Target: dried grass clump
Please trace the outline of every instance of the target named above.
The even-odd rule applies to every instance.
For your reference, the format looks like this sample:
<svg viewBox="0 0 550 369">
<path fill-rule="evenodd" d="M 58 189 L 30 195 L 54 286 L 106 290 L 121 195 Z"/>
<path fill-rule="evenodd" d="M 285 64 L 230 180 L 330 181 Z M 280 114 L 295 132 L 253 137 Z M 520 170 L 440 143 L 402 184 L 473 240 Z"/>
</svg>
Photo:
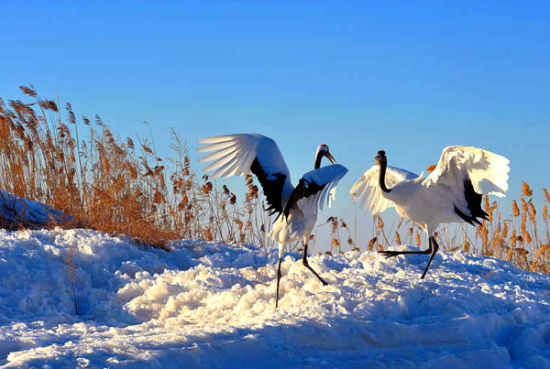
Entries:
<svg viewBox="0 0 550 369">
<path fill-rule="evenodd" d="M 343 242 L 348 246 L 350 250 L 358 251 L 359 249 L 356 244 L 351 234 L 351 231 L 344 219 L 330 216 L 324 224 L 318 225 L 321 226 L 327 224 L 331 226 L 331 239 L 330 250 L 326 252 L 328 255 L 339 254 L 344 254 L 343 246 Z M 313 239 L 314 237 L 312 234 L 309 239 Z M 342 243 L 342 236 L 345 239 Z"/>
<path fill-rule="evenodd" d="M 251 178 L 247 178 L 248 193 L 242 201 L 225 186 L 219 191 L 207 176 L 198 176 L 191 168 L 187 148 L 173 131 L 172 157 L 166 160 L 158 156 L 152 140 L 142 140 L 137 144 L 130 138 L 123 140 L 115 137 L 107 125 L 96 115 L 93 125 L 86 116 L 78 120 L 70 104 L 66 104 L 64 119 L 56 102 L 39 97 L 33 86 L 21 86 L 21 91 L 32 100 L 28 103 L 10 99 L 7 105 L 0 98 L 0 188 L 22 197 L 47 204 L 71 217 L 71 221 L 62 225 L 69 227 L 80 226 L 115 234 L 126 234 L 136 241 L 166 249 L 168 241 L 182 238 L 216 240 L 231 242 L 253 242 L 264 246 L 268 242 L 267 235 L 271 223 L 261 210 L 264 205 L 258 198 L 258 190 Z"/>
</svg>

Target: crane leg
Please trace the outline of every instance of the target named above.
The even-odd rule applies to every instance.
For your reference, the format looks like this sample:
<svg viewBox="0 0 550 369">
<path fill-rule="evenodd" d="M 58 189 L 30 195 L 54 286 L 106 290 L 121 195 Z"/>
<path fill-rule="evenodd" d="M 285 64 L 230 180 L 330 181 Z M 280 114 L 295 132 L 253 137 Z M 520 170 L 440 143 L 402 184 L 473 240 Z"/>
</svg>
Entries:
<svg viewBox="0 0 550 369">
<path fill-rule="evenodd" d="M 279 244 L 279 255 L 277 271 L 277 280 L 276 287 L 277 285 L 276 296 L 276 304 L 275 308 L 279 307 L 278 306 L 279 294 L 279 288 L 281 276 L 281 263 L 282 259 L 285 249 L 285 245 L 283 244 Z"/>
<path fill-rule="evenodd" d="M 279 294 L 279 287 L 281 275 L 281 259 L 280 257 L 278 262 L 277 277 L 277 283 L 276 300 L 276 304 L 275 308 L 279 307 L 278 306 Z"/>
<path fill-rule="evenodd" d="M 311 271 L 319 280 L 323 285 L 328 285 L 328 283 L 320 277 L 316 271 L 309 265 L 307 258 L 307 252 L 308 246 L 307 242 L 304 242 L 303 244 L 304 246 L 303 259 L 302 258 L 303 264 L 303 265 Z"/>
<path fill-rule="evenodd" d="M 439 246 L 436 241 L 434 237 L 429 237 L 429 248 L 425 250 L 419 251 L 406 250 L 404 251 L 394 251 L 390 250 L 386 251 L 379 251 L 379 253 L 383 254 L 387 257 L 393 257 L 404 254 L 429 254 L 430 256 L 428 263 L 421 277 L 422 280 L 425 276 L 430 266 L 433 259 L 439 248 Z"/>
<path fill-rule="evenodd" d="M 407 250 L 401 251 L 385 250 L 387 251 L 377 251 L 382 254 L 383 254 L 387 257 L 393 257 L 404 254 L 431 254 L 432 252 L 431 238 L 430 237 L 429 247 L 428 249 L 420 251 Z"/>
<path fill-rule="evenodd" d="M 435 238 L 434 237 L 430 237 L 429 240 L 430 240 L 430 244 L 431 254 L 427 264 L 421 278 L 422 279 L 424 278 L 428 270 L 433 259 L 439 248 L 439 246 L 435 240 Z"/>
</svg>

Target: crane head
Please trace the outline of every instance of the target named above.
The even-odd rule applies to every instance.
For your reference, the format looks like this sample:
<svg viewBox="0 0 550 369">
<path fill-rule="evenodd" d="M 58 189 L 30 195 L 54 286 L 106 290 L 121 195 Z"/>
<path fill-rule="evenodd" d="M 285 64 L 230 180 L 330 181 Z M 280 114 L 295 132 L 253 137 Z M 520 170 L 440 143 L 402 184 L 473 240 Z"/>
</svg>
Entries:
<svg viewBox="0 0 550 369">
<path fill-rule="evenodd" d="M 377 154 L 374 159 L 379 166 L 382 163 L 387 163 L 387 160 L 386 155 L 384 150 L 379 150 Z"/>
<path fill-rule="evenodd" d="M 319 145 L 318 149 L 317 150 L 317 155 L 320 155 L 321 157 L 325 156 L 332 164 L 335 164 L 336 162 L 335 158 L 332 155 L 329 150 L 329 146 L 323 143 L 324 144 Z"/>
</svg>

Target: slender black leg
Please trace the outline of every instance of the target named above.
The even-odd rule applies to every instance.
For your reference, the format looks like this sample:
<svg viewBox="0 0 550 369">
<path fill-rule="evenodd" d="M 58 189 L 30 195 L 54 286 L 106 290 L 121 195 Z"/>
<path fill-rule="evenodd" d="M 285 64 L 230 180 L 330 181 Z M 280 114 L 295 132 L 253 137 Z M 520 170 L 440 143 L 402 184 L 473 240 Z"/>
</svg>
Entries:
<svg viewBox="0 0 550 369">
<path fill-rule="evenodd" d="M 403 254 L 431 254 L 432 252 L 432 245 L 430 241 L 429 244 L 429 248 L 425 250 L 419 251 L 406 250 L 404 251 L 395 251 L 391 250 L 383 251 L 377 251 L 382 254 L 383 254 L 387 257 L 394 257 Z"/>
<path fill-rule="evenodd" d="M 433 259 L 439 248 L 439 246 L 435 240 L 435 238 L 434 237 L 430 237 L 429 240 L 430 240 L 430 244 L 431 254 L 425 269 L 421 277 L 422 280 L 425 276 L 428 270 Z"/>
<path fill-rule="evenodd" d="M 311 271 L 319 280 L 323 285 L 328 285 L 328 283 L 320 277 L 316 271 L 309 265 L 307 258 L 307 250 L 308 246 L 307 243 L 304 243 L 304 250 L 303 257 L 302 262 L 303 260 L 303 265 Z"/>
<path fill-rule="evenodd" d="M 283 258 L 279 257 L 277 273 L 277 283 L 276 300 L 276 304 L 275 308 L 279 307 L 278 306 L 279 294 L 279 287 L 281 275 L 281 263 L 282 259 Z"/>
</svg>

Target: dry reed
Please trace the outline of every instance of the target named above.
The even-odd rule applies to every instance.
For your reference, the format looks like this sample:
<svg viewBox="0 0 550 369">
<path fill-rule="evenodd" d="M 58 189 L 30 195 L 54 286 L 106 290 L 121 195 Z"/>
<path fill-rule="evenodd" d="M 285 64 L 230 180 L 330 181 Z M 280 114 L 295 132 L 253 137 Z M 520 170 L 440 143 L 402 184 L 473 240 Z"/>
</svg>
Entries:
<svg viewBox="0 0 550 369">
<path fill-rule="evenodd" d="M 186 238 L 191 239 L 220 240 L 228 242 L 248 242 L 264 245 L 269 242 L 267 235 L 271 222 L 261 210 L 264 205 L 258 195 L 258 190 L 251 178 L 247 177 L 248 192 L 242 201 L 224 185 L 221 190 L 206 176 L 199 176 L 192 169 L 186 147 L 173 130 L 172 156 L 167 159 L 160 158 L 151 140 L 145 139 L 136 144 L 132 138 L 122 140 L 115 137 L 108 126 L 97 115 L 92 123 L 86 116 L 78 120 L 70 104 L 66 104 L 66 115 L 59 110 L 59 102 L 41 98 L 32 86 L 21 86 L 21 91 L 32 101 L 10 100 L 7 104 L 0 100 L 0 188 L 21 197 L 45 203 L 65 213 L 72 220 L 60 225 L 68 227 L 86 227 L 113 234 L 125 234 L 137 242 L 167 249 L 169 240 Z M 22 225 L 5 224 L 0 218 L 0 223 L 7 228 L 17 228 Z M 51 226 L 57 222 L 49 223 L 40 226 Z"/>
<path fill-rule="evenodd" d="M 264 246 L 273 244 L 267 236 L 272 222 L 265 212 L 265 204 L 259 196 L 259 189 L 250 175 L 244 179 L 248 190 L 241 200 L 225 185 L 220 188 L 206 176 L 200 176 L 192 169 L 187 149 L 177 134 L 173 130 L 172 156 L 167 159 L 160 158 L 151 140 L 143 139 L 137 145 L 131 137 L 125 140 L 117 139 L 98 115 L 93 124 L 86 116 L 78 120 L 70 104 L 66 104 L 66 118 L 59 110 L 59 102 L 41 98 L 32 86 L 20 86 L 21 90 L 31 101 L 10 100 L 7 105 L 0 98 L 0 188 L 24 198 L 42 202 L 64 212 L 71 220 L 61 225 L 68 227 L 80 226 L 115 234 L 125 234 L 135 241 L 166 249 L 169 241 L 183 238 L 232 242 L 248 242 Z M 538 272 L 550 273 L 550 192 L 543 188 L 544 201 L 542 207 L 537 209 L 532 200 L 533 190 L 524 181 L 519 201 L 513 200 L 511 217 L 503 217 L 496 202 L 491 203 L 484 197 L 484 207 L 489 216 L 489 221 L 483 221 L 472 236 L 462 227 L 443 225 L 436 237 L 443 238 L 441 245 L 448 251 L 460 250 L 508 260 L 521 268 Z M 369 250 L 381 250 L 388 246 L 403 243 L 420 245 L 423 232 L 418 226 L 401 218 L 387 226 L 379 215 L 374 215 L 372 237 L 365 248 Z M 351 232 L 344 220 L 331 216 L 327 222 L 331 227 L 331 242 L 328 254 L 344 252 L 344 244 L 351 250 L 360 250 L 360 246 L 351 236 Z M 22 224 L 10 224 L 0 217 L 0 226 L 13 229 L 28 225 Z M 50 223 L 41 226 L 53 226 L 56 222 L 53 218 Z"/>
</svg>

